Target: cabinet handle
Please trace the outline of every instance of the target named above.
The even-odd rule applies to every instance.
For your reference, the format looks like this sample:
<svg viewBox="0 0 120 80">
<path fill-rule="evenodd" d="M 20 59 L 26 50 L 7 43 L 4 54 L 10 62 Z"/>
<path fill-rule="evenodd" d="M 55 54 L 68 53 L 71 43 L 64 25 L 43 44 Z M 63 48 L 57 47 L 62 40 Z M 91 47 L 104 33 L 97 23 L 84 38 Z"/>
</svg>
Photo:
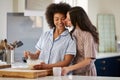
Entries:
<svg viewBox="0 0 120 80">
<path fill-rule="evenodd" d="M 116 60 L 119 61 L 120 61 L 120 57 L 119 59 Z"/>
<path fill-rule="evenodd" d="M 106 70 L 106 67 L 103 67 L 102 70 Z"/>
<path fill-rule="evenodd" d="M 105 62 L 107 61 L 102 61 L 103 64 L 107 63 Z"/>
</svg>

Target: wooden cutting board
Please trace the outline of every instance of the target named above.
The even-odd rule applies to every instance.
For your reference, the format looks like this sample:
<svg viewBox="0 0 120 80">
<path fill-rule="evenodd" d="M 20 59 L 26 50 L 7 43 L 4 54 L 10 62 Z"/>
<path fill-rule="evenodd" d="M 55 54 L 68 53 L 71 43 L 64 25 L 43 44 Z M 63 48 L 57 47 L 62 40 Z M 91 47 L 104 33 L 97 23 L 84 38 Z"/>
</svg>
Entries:
<svg viewBox="0 0 120 80">
<path fill-rule="evenodd" d="M 4 69 L 0 69 L 0 77 L 8 77 L 21 78 L 36 78 L 45 76 L 50 75 L 52 74 L 52 70 L 30 70 L 26 68 L 8 68 Z"/>
<path fill-rule="evenodd" d="M 12 66 L 10 64 L 6 64 L 4 65 L 0 65 L 0 69 L 5 68 L 10 68 Z"/>
</svg>

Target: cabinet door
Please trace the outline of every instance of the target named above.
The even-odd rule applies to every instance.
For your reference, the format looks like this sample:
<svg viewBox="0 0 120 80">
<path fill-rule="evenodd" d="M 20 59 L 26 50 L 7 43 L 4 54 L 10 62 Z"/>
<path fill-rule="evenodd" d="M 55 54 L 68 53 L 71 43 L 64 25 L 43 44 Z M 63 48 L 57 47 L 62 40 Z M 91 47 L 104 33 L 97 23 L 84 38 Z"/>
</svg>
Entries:
<svg viewBox="0 0 120 80">
<path fill-rule="evenodd" d="M 116 72 L 117 66 L 116 58 L 108 58 L 106 59 L 108 63 L 106 63 L 106 67 L 107 73 L 106 75 L 111 76 L 116 76 Z"/>
<path fill-rule="evenodd" d="M 119 69 L 120 65 L 120 57 L 113 57 L 109 58 L 97 59 L 95 63 L 97 71 L 97 75 L 100 76 L 120 76 L 120 67 Z"/>
<path fill-rule="evenodd" d="M 96 63 L 97 75 L 100 76 L 111 76 L 113 74 L 114 70 L 112 70 L 113 67 L 111 62 L 112 60 L 111 61 L 108 59 L 100 59 L 96 60 L 96 61 L 95 65 Z"/>
<path fill-rule="evenodd" d="M 117 65 L 116 66 L 116 75 L 114 76 L 119 76 L 120 78 L 120 55 L 119 57 L 115 57 L 115 61 Z M 114 65 L 114 64 L 113 63 L 113 65 Z"/>
</svg>

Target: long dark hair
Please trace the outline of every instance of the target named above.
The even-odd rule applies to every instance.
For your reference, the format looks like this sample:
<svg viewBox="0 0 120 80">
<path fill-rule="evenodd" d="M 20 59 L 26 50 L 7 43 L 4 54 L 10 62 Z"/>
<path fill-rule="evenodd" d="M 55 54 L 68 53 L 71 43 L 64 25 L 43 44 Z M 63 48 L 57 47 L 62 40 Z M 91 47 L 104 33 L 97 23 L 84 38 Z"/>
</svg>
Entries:
<svg viewBox="0 0 120 80">
<path fill-rule="evenodd" d="M 95 42 L 99 44 L 99 40 L 98 33 L 96 28 L 91 22 L 89 18 L 83 8 L 81 7 L 76 6 L 76 7 L 71 8 L 69 11 L 71 22 L 74 27 L 75 28 L 71 31 L 71 35 L 73 33 L 77 25 L 78 25 L 81 30 L 86 31 L 91 33 L 93 37 Z"/>
</svg>

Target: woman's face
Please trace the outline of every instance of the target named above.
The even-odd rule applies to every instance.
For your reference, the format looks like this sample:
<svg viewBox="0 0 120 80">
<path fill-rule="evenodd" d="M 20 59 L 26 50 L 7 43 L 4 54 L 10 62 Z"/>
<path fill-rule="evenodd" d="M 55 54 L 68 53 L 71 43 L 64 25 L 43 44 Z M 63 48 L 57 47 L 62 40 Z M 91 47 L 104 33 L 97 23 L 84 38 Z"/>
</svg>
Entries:
<svg viewBox="0 0 120 80">
<path fill-rule="evenodd" d="M 67 27 L 71 27 L 72 25 L 70 17 L 69 12 L 67 12 L 67 16 L 65 20 L 65 24 Z"/>
<path fill-rule="evenodd" d="M 56 27 L 56 29 L 60 29 L 61 30 L 65 29 L 65 20 L 64 22 L 65 18 L 65 15 L 60 13 L 55 13 L 54 16 L 54 23 Z"/>
</svg>

